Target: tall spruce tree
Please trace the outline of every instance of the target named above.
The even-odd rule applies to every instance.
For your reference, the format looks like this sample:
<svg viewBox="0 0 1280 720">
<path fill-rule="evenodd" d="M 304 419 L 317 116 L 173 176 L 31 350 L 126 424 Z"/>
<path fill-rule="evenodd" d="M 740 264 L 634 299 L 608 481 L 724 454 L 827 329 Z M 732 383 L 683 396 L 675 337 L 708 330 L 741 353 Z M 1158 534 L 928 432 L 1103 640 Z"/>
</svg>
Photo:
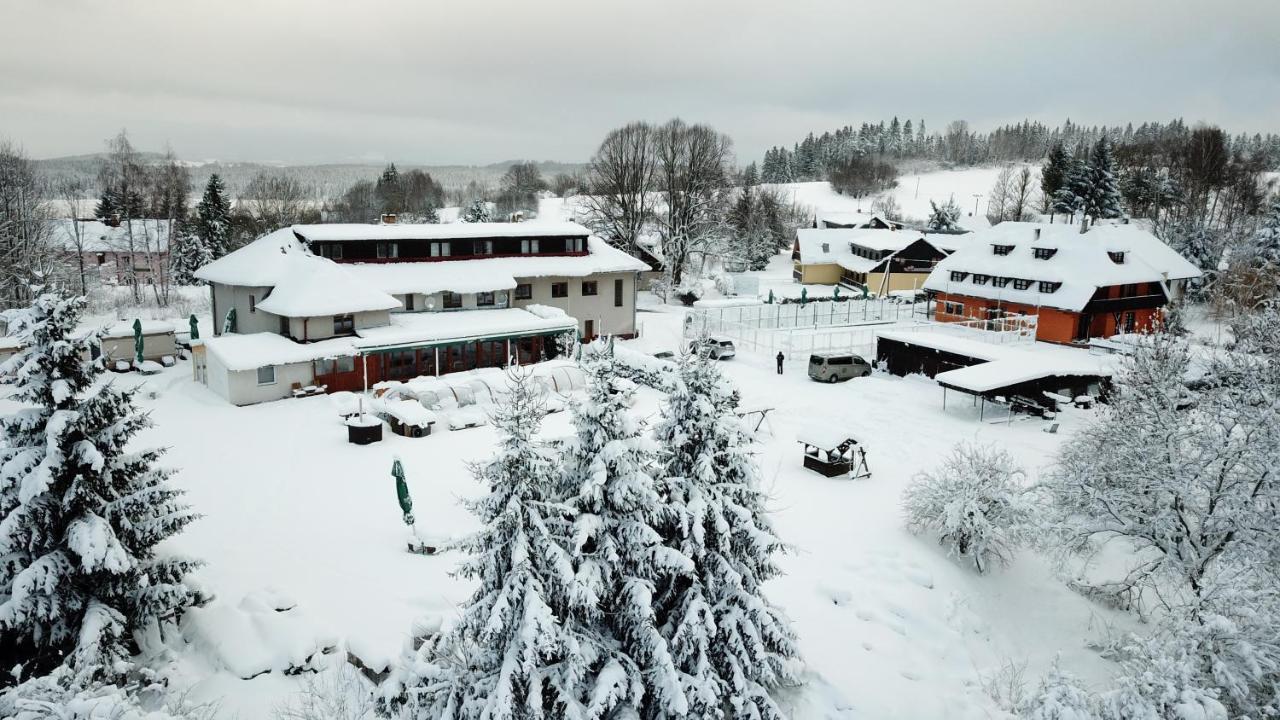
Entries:
<svg viewBox="0 0 1280 720">
<path fill-rule="evenodd" d="M 1064 177 L 1062 186 L 1054 194 L 1050 212 L 1068 215 L 1068 222 L 1074 221 L 1074 215 L 1085 207 L 1085 199 L 1091 192 L 1089 167 L 1082 159 L 1073 157 L 1068 161 L 1067 170 Z"/>
<path fill-rule="evenodd" d="M 15 398 L 29 406 L 0 420 L 4 440 L 0 452 L 0 641 L 0 656 L 7 659 L 0 686 L 17 678 L 7 671 L 14 666 L 21 676 L 43 675 L 65 665 L 81 685 L 117 677 L 128 671 L 129 657 L 135 652 L 134 637 L 155 630 L 201 598 L 183 579 L 196 563 L 187 559 L 161 556 L 155 546 L 180 531 L 196 517 L 168 481 L 171 471 L 155 466 L 161 450 L 124 448 L 151 421 L 134 407 L 132 393 L 109 385 L 93 387 L 102 369 L 99 361 L 85 360 L 97 338 L 74 335 L 85 300 L 41 293 L 15 324 L 24 348 L 2 367 L 15 378 Z"/>
<path fill-rule="evenodd" d="M 460 218 L 461 222 L 473 223 L 482 222 L 491 222 L 489 207 L 487 202 L 481 199 L 477 199 L 470 203 L 463 212 Z"/>
<path fill-rule="evenodd" d="M 1087 192 L 1083 209 L 1093 220 L 1117 218 L 1123 214 L 1122 199 L 1114 161 L 1108 139 L 1104 136 L 1100 138 L 1094 146 L 1089 158 Z"/>
<path fill-rule="evenodd" d="M 571 553 L 576 576 L 585 594 L 574 614 L 575 621 L 593 630 L 603 647 L 614 649 L 593 663 L 586 715 L 589 720 L 637 715 L 644 719 L 686 714 L 688 705 L 665 638 L 659 630 L 654 598 L 655 588 L 670 586 L 675 576 L 690 574 L 693 563 L 677 549 L 665 546 L 657 529 L 667 510 L 656 488 L 655 474 L 660 472 L 654 442 L 642 434 L 642 422 L 628 410 L 635 386 L 620 377 L 611 350 L 598 344 L 584 352 L 583 368 L 588 380 L 585 398 L 574 406 L 572 414 L 574 433 L 563 449 L 562 495 L 574 513 Z"/>
<path fill-rule="evenodd" d="M 663 530 L 671 546 L 693 561 L 694 572 L 664 586 L 658 596 L 662 628 L 689 704 L 690 717 L 784 719 L 770 692 L 781 685 L 796 684 L 802 667 L 794 634 L 784 613 L 765 599 L 761 584 L 780 573 L 773 557 L 784 548 L 768 521 L 757 467 L 751 454 L 750 438 L 736 413 L 737 392 L 707 357 L 687 356 L 682 359 L 661 420 L 654 429 L 655 440 L 665 449 L 662 486 L 670 509 Z"/>
<path fill-rule="evenodd" d="M 1065 185 L 1070 168 L 1071 159 L 1062 142 L 1057 140 L 1053 145 L 1041 170 L 1041 188 L 1044 199 L 1044 210 L 1051 213 L 1055 212 L 1055 205 L 1054 200 L 1057 194 Z"/>
<path fill-rule="evenodd" d="M 486 486 L 487 494 L 466 504 L 483 529 L 454 545 L 468 555 L 457 573 L 479 583 L 454 627 L 416 650 L 391 679 L 392 708 L 405 704 L 411 717 L 423 720 L 526 720 L 579 717 L 583 680 L 602 652 L 570 617 L 569 607 L 578 600 L 573 565 L 567 549 L 570 510 L 552 497 L 559 470 L 555 455 L 536 437 L 545 409 L 527 372 L 517 368 L 508 373 L 510 391 L 492 419 L 498 435 L 495 456 L 472 467 L 473 476 Z"/>
<path fill-rule="evenodd" d="M 201 200 L 197 205 L 194 226 L 194 234 L 202 248 L 201 252 L 207 252 L 212 259 L 220 258 L 231 250 L 231 210 L 224 183 L 219 175 L 213 173 L 209 178 Z"/>
</svg>

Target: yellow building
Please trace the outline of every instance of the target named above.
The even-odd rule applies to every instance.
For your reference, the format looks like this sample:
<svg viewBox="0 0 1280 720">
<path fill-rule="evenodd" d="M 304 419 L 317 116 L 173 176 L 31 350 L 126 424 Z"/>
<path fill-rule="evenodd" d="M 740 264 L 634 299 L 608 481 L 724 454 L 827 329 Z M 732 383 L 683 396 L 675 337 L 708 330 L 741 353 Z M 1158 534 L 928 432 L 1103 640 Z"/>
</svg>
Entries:
<svg viewBox="0 0 1280 720">
<path fill-rule="evenodd" d="M 799 229 L 793 251 L 793 280 L 803 284 L 838 284 L 853 290 L 885 296 L 893 292 L 919 290 L 935 265 L 949 254 L 935 239 L 917 231 L 885 229 L 856 228 L 852 229 Z M 955 236 L 948 236 L 946 244 L 953 248 Z"/>
</svg>

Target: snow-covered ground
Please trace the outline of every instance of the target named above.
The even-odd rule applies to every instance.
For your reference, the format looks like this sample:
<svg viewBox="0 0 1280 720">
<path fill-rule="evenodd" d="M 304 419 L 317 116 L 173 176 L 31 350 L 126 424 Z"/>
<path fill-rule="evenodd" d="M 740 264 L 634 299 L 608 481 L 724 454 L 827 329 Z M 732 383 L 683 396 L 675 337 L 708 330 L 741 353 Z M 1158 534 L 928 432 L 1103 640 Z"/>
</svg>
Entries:
<svg viewBox="0 0 1280 720">
<path fill-rule="evenodd" d="M 759 437 L 759 461 L 772 498 L 778 532 L 795 550 L 781 561 L 787 575 L 771 583 L 767 591 L 793 618 L 814 677 L 795 707 L 794 718 L 859 718 L 990 717 L 997 712 L 982 688 L 982 680 L 1012 662 L 1034 679 L 1059 655 L 1063 666 L 1097 683 L 1108 677 L 1109 665 L 1085 646 L 1103 625 L 1131 622 L 1069 591 L 1043 558 L 1025 550 L 1011 567 L 984 577 L 947 558 L 940 547 L 903 530 L 898 507 L 901 490 L 916 472 L 934 466 L 960 439 L 997 443 L 1009 449 L 1034 477 L 1091 411 L 1069 410 L 1059 417 L 1060 433 L 1045 434 L 1042 421 L 979 422 L 976 409 L 952 401 L 944 412 L 939 387 L 930 380 L 880 375 L 833 386 L 810 382 L 798 361 L 777 377 L 771 359 L 743 352 L 722 367 L 741 390 L 745 406 L 774 408 Z M 207 560 L 197 576 L 218 598 L 189 619 L 188 631 L 199 643 L 176 653 L 175 680 L 191 686 L 191 700 L 218 702 L 220 718 L 264 719 L 303 687 L 303 679 L 278 672 L 313 647 L 336 644 L 375 664 L 396 656 L 416 619 L 436 613 L 449 620 L 470 587 L 449 575 L 459 557 L 409 555 L 390 471 L 393 456 L 403 459 L 422 532 L 453 537 L 476 527 L 457 501 L 480 493 L 465 465 L 490 454 L 494 431 L 486 426 L 411 440 L 387 433 L 383 442 L 363 447 L 350 445 L 331 398 L 317 397 L 236 408 L 190 378 L 190 365 L 184 362 L 155 376 L 110 376 L 116 382 L 145 385 L 140 401 L 157 425 L 141 441 L 170 448 L 164 459 L 202 519 L 173 541 L 173 549 Z M 813 422 L 859 437 L 867 447 L 873 477 L 858 481 L 826 478 L 803 469 L 796 432 Z M 626 345 L 647 352 L 677 349 L 683 309 L 646 302 L 641 317 L 645 335 Z M 644 389 L 635 411 L 652 419 L 660 409 L 659 393 Z M 569 415 L 560 412 L 545 421 L 548 436 L 566 435 Z M 278 670 L 242 680 L 258 664 Z"/>
</svg>

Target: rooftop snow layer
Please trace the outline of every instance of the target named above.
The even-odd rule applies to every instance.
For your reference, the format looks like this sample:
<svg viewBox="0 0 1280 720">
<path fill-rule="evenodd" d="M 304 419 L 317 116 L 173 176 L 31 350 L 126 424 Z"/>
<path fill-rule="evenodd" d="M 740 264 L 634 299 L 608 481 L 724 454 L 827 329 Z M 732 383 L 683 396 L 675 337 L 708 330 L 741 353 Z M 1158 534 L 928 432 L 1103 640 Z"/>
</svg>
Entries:
<svg viewBox="0 0 1280 720">
<path fill-rule="evenodd" d="M 313 256 L 299 256 L 293 260 L 291 268 L 277 283 L 268 296 L 257 304 L 258 309 L 285 317 L 309 317 L 369 311 L 388 310 L 400 307 L 400 302 L 349 272 L 344 267 L 326 259 Z"/>
<path fill-rule="evenodd" d="M 1022 383 L 1049 377 L 1084 376 L 1111 377 L 1112 371 L 1098 357 L 1085 354 L 1077 359 L 1048 359 L 1039 354 L 1020 352 L 1017 356 L 948 371 L 937 374 L 935 380 L 944 386 L 976 393 L 982 393 Z"/>
<path fill-rule="evenodd" d="M 402 345 L 462 341 L 489 337 L 544 333 L 573 330 L 577 327 L 577 320 L 566 315 L 545 317 L 517 308 L 452 312 L 400 313 L 391 315 L 391 325 L 357 330 L 359 338 L 354 344 L 361 349 L 373 349 Z"/>
<path fill-rule="evenodd" d="M 929 290 L 1076 311 L 1082 310 L 1101 287 L 1200 277 L 1200 271 L 1149 232 L 1135 225 L 1099 225 L 1082 234 L 1076 225 L 1014 222 L 1004 222 L 992 228 L 968 236 L 966 245 L 938 263 L 923 286 Z M 973 274 L 1033 281 L 1028 288 L 1019 291 L 1011 283 L 999 288 L 990 281 L 980 285 L 973 281 Z M 1063 283 L 1054 293 L 1039 292 L 1039 281 Z M 1049 259 L 1036 259 L 1033 251 L 1038 248 L 1057 250 Z M 992 251 L 995 245 L 1013 246 L 1007 255 L 997 255 Z M 1125 252 L 1124 261 L 1118 264 L 1109 257 L 1108 252 Z M 951 280 L 951 272 L 969 273 L 964 280 Z"/>
<path fill-rule="evenodd" d="M 311 255 L 289 228 L 282 228 L 266 235 L 198 269 L 194 274 L 198 279 L 222 284 L 255 287 L 272 287 L 288 275 L 296 259 Z"/>
<path fill-rule="evenodd" d="M 587 236 L 591 233 L 588 228 L 573 222 L 533 222 L 509 223 L 490 222 L 484 223 L 393 224 L 365 224 L 343 223 L 307 225 L 296 225 L 291 229 L 307 242 L 328 241 L 440 239 L 488 238 L 499 237 L 542 237 Z"/>
<path fill-rule="evenodd" d="M 235 371 L 253 370 L 259 367 L 307 362 L 319 359 L 356 355 L 353 338 L 336 338 L 310 343 L 300 343 L 283 336 L 267 332 L 246 334 L 227 334 L 203 340 L 204 345 L 228 370 Z"/>
</svg>

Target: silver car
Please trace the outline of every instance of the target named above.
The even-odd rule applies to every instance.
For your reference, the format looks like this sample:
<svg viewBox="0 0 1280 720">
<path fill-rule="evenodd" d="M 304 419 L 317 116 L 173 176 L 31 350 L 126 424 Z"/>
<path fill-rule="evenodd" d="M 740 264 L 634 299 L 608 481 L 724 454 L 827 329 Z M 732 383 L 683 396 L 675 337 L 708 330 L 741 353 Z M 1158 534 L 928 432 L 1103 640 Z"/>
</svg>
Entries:
<svg viewBox="0 0 1280 720">
<path fill-rule="evenodd" d="M 732 358 L 736 355 L 736 346 L 729 340 L 706 338 L 701 340 L 696 340 L 690 343 L 689 348 L 690 353 L 703 353 L 711 359 L 720 360 Z"/>
<path fill-rule="evenodd" d="M 808 370 L 808 374 L 811 379 L 821 382 L 834 383 L 858 377 L 870 376 L 872 370 L 871 365 L 860 356 L 847 353 L 822 353 L 811 355 Z"/>
</svg>

